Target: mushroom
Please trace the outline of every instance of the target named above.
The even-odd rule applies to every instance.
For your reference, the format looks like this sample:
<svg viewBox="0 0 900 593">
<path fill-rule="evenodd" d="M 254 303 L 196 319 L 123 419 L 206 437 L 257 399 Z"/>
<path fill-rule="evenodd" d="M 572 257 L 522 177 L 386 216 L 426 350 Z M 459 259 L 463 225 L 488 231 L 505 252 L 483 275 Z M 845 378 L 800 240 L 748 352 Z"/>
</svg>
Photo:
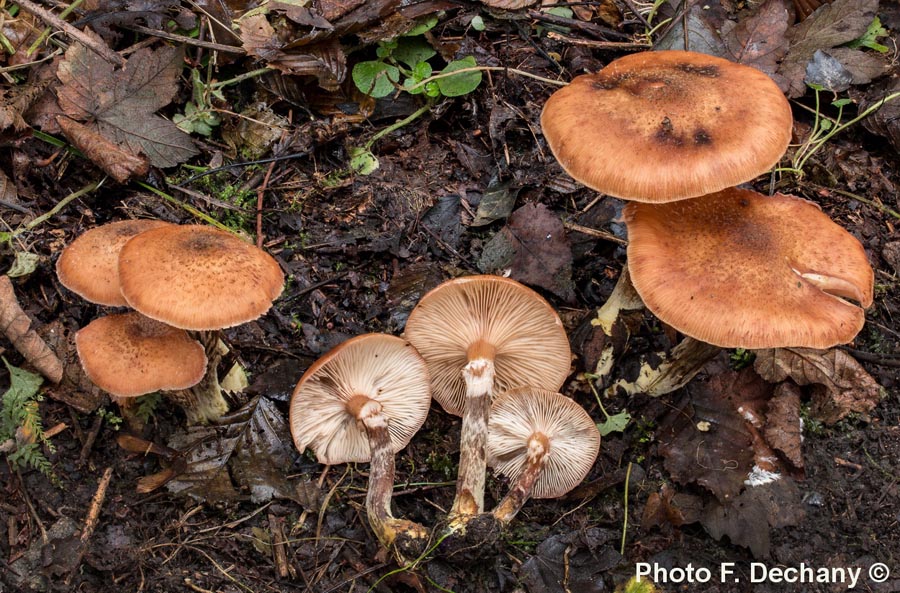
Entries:
<svg viewBox="0 0 900 593">
<path fill-rule="evenodd" d="M 201 344 L 189 337 L 185 331 L 148 318 L 136 312 L 99 317 L 76 333 L 75 340 L 78 355 L 87 376 L 96 385 L 119 399 L 135 397 L 160 390 L 167 391 L 186 389 L 199 382 L 205 373 L 207 359 Z"/>
<path fill-rule="evenodd" d="M 509 524 L 528 498 L 557 498 L 568 492 L 583 480 L 593 465 L 599 451 L 600 436 L 595 423 L 583 408 L 572 400 L 560 394 L 532 387 L 522 387 L 509 390 L 497 397 L 491 408 L 487 449 L 489 465 L 513 482 L 509 492 L 492 512 L 501 525 Z"/>
<path fill-rule="evenodd" d="M 622 199 L 658 203 L 700 196 L 751 180 L 774 166 L 783 155 L 791 139 L 792 113 L 788 102 L 776 84 L 760 70 L 709 55 L 685 51 L 654 51 L 632 54 L 613 61 L 598 72 L 577 77 L 567 86 L 554 93 L 546 102 L 540 119 L 544 135 L 559 163 L 575 179 L 596 190 Z"/>
<path fill-rule="evenodd" d="M 419 555 L 428 539 L 427 529 L 416 523 L 394 517 L 391 508 L 394 474 L 394 454 L 405 447 L 424 422 L 431 403 L 429 375 L 424 360 L 407 341 L 394 336 L 373 333 L 355 337 L 337 346 L 317 360 L 302 376 L 292 395 L 289 414 L 292 437 L 298 450 L 312 449 L 321 463 L 330 464 L 370 461 L 370 470 L 366 506 L 369 524 L 384 547 L 393 550 L 402 564 L 408 554 Z"/>
<path fill-rule="evenodd" d="M 56 265 L 57 277 L 64 286 L 90 302 L 108 306 L 126 306 L 127 303 L 121 292 L 118 271 L 118 260 L 120 251 L 126 242 L 138 234 L 152 229 L 169 225 L 163 221 L 141 219 L 114 222 L 99 226 L 84 232 L 62 251 Z"/>
<path fill-rule="evenodd" d="M 829 218 L 816 204 L 790 195 L 765 196 L 749 190 L 732 188 L 714 194 L 668 204 L 628 204 L 623 212 L 629 235 L 627 254 L 632 282 L 646 305 L 657 317 L 684 334 L 717 346 L 749 348 L 796 347 L 826 348 L 851 341 L 865 323 L 864 308 L 872 304 L 874 275 L 861 243 Z"/>
<path fill-rule="evenodd" d="M 118 270 L 122 294 L 129 305 L 146 316 L 182 329 L 196 331 L 198 340 L 204 345 L 209 362 L 206 375 L 200 383 L 179 395 L 190 424 L 204 423 L 215 420 L 229 410 L 218 381 L 217 368 L 221 354 L 218 330 L 241 324 L 257 318 L 266 312 L 283 290 L 284 276 L 278 264 L 270 255 L 224 231 L 200 225 L 167 225 L 137 235 L 126 243 L 120 252 Z"/>
<path fill-rule="evenodd" d="M 496 276 L 484 275 L 459 278 L 445 282 L 426 294 L 410 314 L 404 335 L 426 360 L 431 377 L 433 396 L 447 412 L 463 416 L 460 443 L 460 458 L 455 499 L 450 515 L 464 524 L 470 517 L 482 512 L 484 507 L 485 459 L 485 443 L 492 395 L 513 387 L 531 385 L 554 390 L 559 389 L 569 372 L 571 356 L 565 329 L 555 311 L 540 295 L 516 281 Z"/>
</svg>

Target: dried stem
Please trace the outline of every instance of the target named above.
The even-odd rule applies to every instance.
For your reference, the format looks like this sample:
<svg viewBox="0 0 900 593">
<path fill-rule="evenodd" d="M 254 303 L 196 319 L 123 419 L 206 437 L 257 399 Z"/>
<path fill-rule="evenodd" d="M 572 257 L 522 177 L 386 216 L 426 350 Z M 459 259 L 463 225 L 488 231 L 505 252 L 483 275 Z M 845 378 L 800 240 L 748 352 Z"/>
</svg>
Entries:
<svg viewBox="0 0 900 593">
<path fill-rule="evenodd" d="M 62 31 L 71 38 L 80 43 L 110 63 L 116 66 L 121 66 L 125 64 L 125 59 L 100 41 L 91 37 L 67 22 L 62 20 L 54 14 L 29 0 L 16 0 L 16 4 L 23 10 L 36 16 L 48 24 Z"/>
</svg>

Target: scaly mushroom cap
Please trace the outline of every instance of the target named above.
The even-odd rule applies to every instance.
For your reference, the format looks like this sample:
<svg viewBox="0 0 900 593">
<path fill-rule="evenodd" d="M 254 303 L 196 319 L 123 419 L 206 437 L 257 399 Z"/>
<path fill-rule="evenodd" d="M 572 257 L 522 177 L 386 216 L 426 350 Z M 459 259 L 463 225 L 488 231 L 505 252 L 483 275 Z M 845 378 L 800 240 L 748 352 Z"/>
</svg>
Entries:
<svg viewBox="0 0 900 593">
<path fill-rule="evenodd" d="M 187 332 L 148 318 L 136 312 L 100 317 L 76 333 L 75 340 L 78 356 L 89 379 L 104 391 L 120 397 L 134 397 L 160 390 L 175 390 L 186 389 L 198 383 L 204 377 L 207 361 L 204 349 L 200 343 L 188 336 Z"/>
<path fill-rule="evenodd" d="M 753 68 L 708 55 L 683 51 L 655 51 L 632 54 L 613 61 L 597 73 L 577 77 L 566 87 L 554 93 L 546 103 L 540 120 L 545 138 L 558 161 L 573 178 L 598 191 L 623 199 L 657 203 L 696 197 L 746 182 L 770 169 L 783 155 L 791 138 L 792 116 L 788 101 L 771 78 Z"/>
<path fill-rule="evenodd" d="M 170 225 L 140 234 L 125 244 L 119 257 L 119 276 L 123 295 L 130 306 L 147 316 L 180 328 L 199 331 L 227 328 L 253 320 L 263 315 L 282 292 L 284 277 L 279 265 L 270 255 L 226 232 L 201 225 Z"/>
<path fill-rule="evenodd" d="M 498 472 L 515 482 L 528 464 L 529 442 L 533 435 L 540 434 L 547 440 L 541 439 L 547 449 L 544 466 L 534 485 L 531 498 L 555 498 L 563 495 L 580 483 L 591 469 L 599 452 L 600 436 L 595 423 L 583 408 L 569 398 L 557 393 L 531 387 L 521 387 L 505 392 L 495 399 L 491 410 L 487 448 L 488 464 Z"/>
<path fill-rule="evenodd" d="M 633 284 L 647 306 L 658 318 L 685 334 L 716 346 L 749 348 L 796 347 L 826 348 L 851 341 L 864 325 L 864 310 L 840 297 L 850 298 L 867 308 L 872 303 L 874 274 L 861 244 L 811 202 L 789 195 L 764 196 L 752 191 L 734 188 L 710 195 L 663 205 L 627 204 L 624 213 L 629 235 L 627 258 Z"/>
<path fill-rule="evenodd" d="M 493 275 L 477 275 L 454 279 L 443 283 L 426 294 L 410 314 L 405 329 L 405 336 L 426 361 L 431 376 L 433 396 L 448 413 L 461 416 L 464 410 L 466 387 L 461 369 L 467 364 L 470 347 L 483 342 L 492 346 L 495 353 L 494 394 L 516 386 L 533 385 L 554 390 L 558 390 L 569 373 L 571 357 L 569 343 L 563 325 L 553 308 L 536 292 L 513 280 Z"/>
<path fill-rule="evenodd" d="M 64 249 L 57 261 L 56 269 L 59 280 L 64 286 L 90 302 L 110 306 L 125 306 L 127 303 L 121 292 L 118 271 L 118 260 L 120 252 L 125 243 L 139 233 L 169 224 L 158 220 L 124 220 L 99 226 L 84 232 Z"/>
<path fill-rule="evenodd" d="M 425 421 L 431 402 L 429 377 L 424 361 L 407 341 L 394 336 L 373 333 L 355 337 L 337 346 L 317 360 L 304 374 L 294 390 L 290 404 L 290 423 L 292 435 L 297 449 L 302 452 L 308 447 L 312 448 L 321 464 L 334 464 L 352 462 L 366 462 L 370 460 L 370 447 L 365 428 L 350 410 L 356 406 L 352 400 L 359 395 L 379 402 L 387 421 L 394 452 L 403 449 Z"/>
</svg>

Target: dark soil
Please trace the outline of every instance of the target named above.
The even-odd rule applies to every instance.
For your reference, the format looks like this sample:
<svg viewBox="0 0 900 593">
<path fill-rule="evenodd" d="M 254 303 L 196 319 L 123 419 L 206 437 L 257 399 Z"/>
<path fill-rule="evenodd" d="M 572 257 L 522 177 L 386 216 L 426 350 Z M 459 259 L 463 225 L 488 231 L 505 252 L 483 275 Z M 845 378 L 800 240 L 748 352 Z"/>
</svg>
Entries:
<svg viewBox="0 0 900 593">
<path fill-rule="evenodd" d="M 810 199 L 862 241 L 876 272 L 876 300 L 866 326 L 850 348 L 884 389 L 884 397 L 871 414 L 855 414 L 831 426 L 808 421 L 802 446 L 804 469 L 792 473 L 799 501 L 785 507 L 787 526 L 771 529 L 768 557 L 757 557 L 747 548 L 709 535 L 699 523 L 640 525 L 647 499 L 667 485 L 704 503 L 713 499 L 700 485 L 674 483 L 658 451 L 658 428 L 672 408 L 691 394 L 691 386 L 659 399 L 617 396 L 603 404 L 610 413 L 627 410 L 634 419 L 625 431 L 604 438 L 599 459 L 584 484 L 561 500 L 530 501 L 496 545 L 449 555 L 435 552 L 410 571 L 401 571 L 379 547 L 365 520 L 366 464 L 324 467 L 290 447 L 292 462 L 273 469 L 291 485 L 290 497 L 255 503 L 238 479 L 227 501 L 172 494 L 165 487 L 137 494 L 138 480 L 168 466 L 160 457 L 126 451 L 116 443 L 120 432 L 96 411 L 83 411 L 96 401 L 112 414 L 116 407 L 82 390 L 51 390 L 39 406 L 44 428 L 66 424 L 46 451 L 59 484 L 36 471 L 0 463 L 0 591 L 197 592 L 335 591 L 574 592 L 611 591 L 634 575 L 636 562 L 652 562 L 664 567 L 708 566 L 717 576 L 721 562 L 734 562 L 736 581 L 687 584 L 657 582 L 663 591 L 844 591 L 847 585 L 750 583 L 750 562 L 768 566 L 863 567 L 882 562 L 896 573 L 883 584 L 862 578 L 858 591 L 900 592 L 900 346 L 898 271 L 883 256 L 887 244 L 898 240 L 900 159 L 886 140 L 856 126 L 827 144 L 812 160 L 802 181 L 784 177 L 776 189 Z M 401 333 L 408 313 L 423 293 L 450 276 L 498 272 L 483 255 L 505 220 L 477 227 L 468 224 L 488 190 L 511 191 L 515 208 L 541 203 L 563 222 L 624 236 L 616 217 L 623 204 L 572 183 L 554 160 L 539 131 L 540 108 L 555 86 L 491 71 L 475 93 L 448 101 L 374 145 L 381 167 L 370 176 L 328 176 L 347 167 L 347 149 L 419 106 L 406 95 L 380 100 L 370 119 L 320 115 L 311 104 L 284 101 L 267 79 L 248 81 L 228 92 L 233 112 L 260 100 L 292 121 L 288 142 L 272 150 L 303 155 L 275 163 L 263 199 L 265 245 L 289 276 L 286 292 L 266 317 L 224 333 L 231 350 L 220 371 L 239 361 L 250 374 L 250 393 L 271 400 L 285 417 L 291 388 L 314 359 L 347 338 L 365 332 Z M 59 286 L 53 268 L 60 249 L 88 227 L 123 218 L 150 217 L 178 223 L 198 222 L 187 211 L 137 186 L 108 183 L 23 236 L 21 248 L 42 257 L 36 271 L 14 283 L 21 304 L 38 325 L 72 332 L 103 312 Z M 477 8 L 452 8 L 433 32 L 484 64 L 510 66 L 561 80 L 601 66 L 623 52 L 591 49 L 519 33 L 532 22 L 486 18 L 491 27 L 481 35 L 464 27 Z M 396 515 L 435 526 L 453 502 L 460 422 L 435 406 L 424 427 L 397 459 Z M 0 206 L 3 222 L 14 228 L 102 174 L 86 161 L 64 153 L 48 163 L 56 148 L 31 136 L 2 146 L 0 165 L 15 180 L 26 214 Z M 560 312 L 572 336 L 590 335 L 589 319 L 610 293 L 626 256 L 622 245 L 571 229 L 571 291 L 538 289 Z M 224 197 L 226 187 L 244 187 L 250 196 L 236 208 L 173 192 L 176 197 L 248 234 L 255 234 L 256 193 L 270 164 L 227 169 L 186 185 L 198 193 Z M 673 336 L 648 313 L 641 316 L 615 377 L 629 377 L 641 355 L 673 347 Z M 80 562 L 75 545 L 104 469 L 114 469 L 97 527 Z M 581 341 L 573 339 L 574 371 L 564 390 L 600 421 L 600 410 L 578 374 L 586 370 Z M 164 444 L 184 426 L 181 413 L 159 406 L 142 437 Z M 506 493 L 504 479 L 488 478 L 488 507 Z M 196 164 L 207 164 L 223 145 L 207 142 Z M 12 365 L 24 364 L 8 342 L 0 340 L 0 351 Z M 794 112 L 800 134 L 812 120 L 800 107 Z M 626 482 L 628 522 L 621 556 Z M 825 188 L 836 188 L 867 198 L 864 202 Z M 759 179 L 753 188 L 767 193 L 769 179 Z M 13 258 L 7 251 L 0 263 L 7 270 Z M 285 553 L 280 576 L 275 551 Z M 760 530 L 748 514 L 746 531 Z M 235 408 L 250 398 L 237 394 Z M 557 57 L 561 75 L 547 57 Z"/>
</svg>

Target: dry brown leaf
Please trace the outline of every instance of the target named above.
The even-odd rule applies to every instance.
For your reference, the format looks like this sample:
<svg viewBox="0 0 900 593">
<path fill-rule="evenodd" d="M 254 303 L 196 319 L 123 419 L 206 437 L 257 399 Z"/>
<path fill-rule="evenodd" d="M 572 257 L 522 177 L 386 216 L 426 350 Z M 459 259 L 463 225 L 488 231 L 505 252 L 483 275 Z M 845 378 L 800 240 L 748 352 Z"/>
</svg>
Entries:
<svg viewBox="0 0 900 593">
<path fill-rule="evenodd" d="M 776 383 L 789 379 L 800 385 L 814 385 L 819 386 L 813 393 L 813 404 L 811 412 L 816 418 L 830 425 L 853 413 L 868 413 L 877 405 L 881 397 L 882 388 L 878 384 L 853 357 L 842 350 L 834 349 L 823 351 L 804 348 L 779 348 L 759 351 L 754 364 L 755 370 L 768 381 Z"/>
<path fill-rule="evenodd" d="M 24 111 L 31 107 L 49 86 L 50 80 L 44 80 L 29 84 L 0 90 L 0 131 L 12 127 L 17 132 L 29 127 L 23 118 Z"/>
<path fill-rule="evenodd" d="M 804 464 L 801 451 L 802 433 L 800 414 L 800 389 L 792 383 L 781 383 L 776 388 L 772 398 L 768 401 L 768 409 L 766 415 L 765 438 L 770 446 L 781 453 L 797 468 L 802 468 Z"/>
<path fill-rule="evenodd" d="M 155 167 L 171 167 L 195 155 L 197 151 L 189 136 L 155 112 L 170 103 L 178 89 L 178 80 L 183 64 L 181 47 L 163 46 L 157 49 L 143 48 L 131 55 L 123 68 L 117 70 L 110 64 L 80 44 L 73 44 L 66 53 L 66 59 L 59 64 L 57 75 L 62 84 L 57 91 L 58 101 L 63 111 L 73 119 L 85 122 L 86 126 L 133 155 L 144 154 Z"/>
<path fill-rule="evenodd" d="M 723 42 L 729 58 L 737 62 L 757 68 L 771 77 L 775 74 L 778 64 L 787 51 L 788 43 L 785 36 L 788 26 L 788 10 L 784 0 L 768 0 L 753 16 L 743 19 L 723 37 Z"/>
<path fill-rule="evenodd" d="M 790 48 L 779 69 L 779 74 L 787 78 L 789 98 L 801 96 L 806 93 L 805 77 L 807 64 L 813 56 L 816 50 L 827 50 L 854 40 L 864 34 L 876 15 L 879 0 L 834 0 L 834 2 L 819 9 L 808 18 L 788 30 L 787 36 L 791 44 Z"/>
<path fill-rule="evenodd" d="M 8 276 L 4 275 L 0 277 L 0 328 L 16 349 L 39 373 L 54 383 L 59 383 L 63 375 L 63 366 L 60 360 L 31 326 L 31 320 L 21 308 L 15 294 L 12 283 Z"/>
<path fill-rule="evenodd" d="M 142 177 L 147 175 L 150 163 L 147 159 L 127 152 L 97 132 L 65 116 L 57 116 L 57 122 L 66 138 L 89 159 L 119 183 L 124 183 L 134 177 Z"/>
<path fill-rule="evenodd" d="M 45 392 L 53 399 L 62 402 L 85 414 L 90 414 L 109 401 L 108 396 L 92 383 L 85 374 L 78 358 L 74 338 L 75 331 L 70 331 L 57 319 L 42 327 L 40 331 L 41 336 L 62 360 L 64 371 L 63 377 L 59 385 L 52 386 Z"/>
</svg>

